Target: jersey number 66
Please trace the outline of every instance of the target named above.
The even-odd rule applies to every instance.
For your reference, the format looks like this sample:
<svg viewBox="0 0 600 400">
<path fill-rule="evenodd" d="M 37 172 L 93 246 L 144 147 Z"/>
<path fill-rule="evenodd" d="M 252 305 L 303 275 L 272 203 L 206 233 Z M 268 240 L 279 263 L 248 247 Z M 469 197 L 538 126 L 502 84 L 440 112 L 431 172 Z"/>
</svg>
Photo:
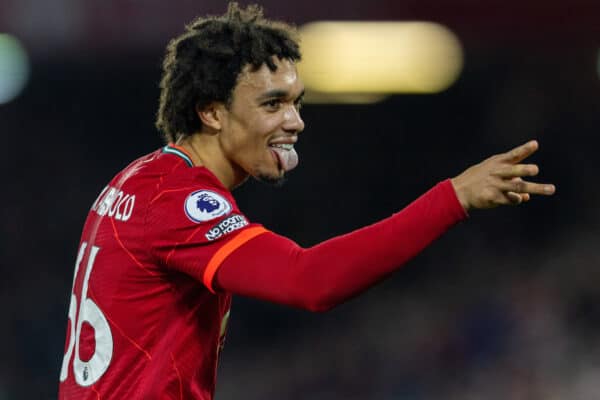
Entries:
<svg viewBox="0 0 600 400">
<path fill-rule="evenodd" d="M 113 337 L 107 319 L 99 308 L 91 299 L 87 297 L 89 281 L 95 259 L 101 248 L 92 245 L 88 257 L 80 298 L 79 308 L 76 294 L 74 292 L 78 272 L 88 244 L 83 242 L 78 252 L 73 281 L 73 286 L 68 315 L 70 327 L 67 350 L 64 356 L 59 381 L 64 382 L 69 374 L 69 364 L 75 348 L 75 356 L 73 362 L 73 371 L 76 382 L 81 386 L 89 386 L 95 383 L 105 373 L 109 366 L 113 355 Z M 82 328 L 84 322 L 88 323 L 94 329 L 95 347 L 94 353 L 89 360 L 83 361 L 80 356 L 80 339 Z"/>
</svg>

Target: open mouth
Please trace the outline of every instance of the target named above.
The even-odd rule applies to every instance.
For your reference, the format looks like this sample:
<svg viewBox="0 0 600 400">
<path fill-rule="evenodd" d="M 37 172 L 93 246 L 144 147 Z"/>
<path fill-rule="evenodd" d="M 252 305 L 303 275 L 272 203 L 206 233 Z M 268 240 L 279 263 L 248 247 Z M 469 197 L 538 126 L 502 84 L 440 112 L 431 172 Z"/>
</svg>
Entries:
<svg viewBox="0 0 600 400">
<path fill-rule="evenodd" d="M 286 172 L 296 167 L 298 163 L 298 157 L 297 153 L 294 148 L 294 144 L 290 143 L 274 143 L 269 145 L 278 162 L 279 169 L 286 171 Z"/>
</svg>

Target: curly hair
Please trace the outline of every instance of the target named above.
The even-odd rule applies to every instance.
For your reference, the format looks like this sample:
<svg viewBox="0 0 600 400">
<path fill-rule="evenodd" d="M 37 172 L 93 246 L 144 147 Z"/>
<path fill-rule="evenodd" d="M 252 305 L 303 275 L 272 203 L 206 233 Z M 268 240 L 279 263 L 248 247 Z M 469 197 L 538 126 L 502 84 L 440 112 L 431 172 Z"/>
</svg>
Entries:
<svg viewBox="0 0 600 400">
<path fill-rule="evenodd" d="M 202 130 L 202 123 L 196 112 L 197 108 L 202 108 L 214 101 L 222 102 L 229 106 L 237 80 L 244 67 L 249 65 L 252 70 L 257 70 L 265 63 L 272 72 L 277 68 L 272 57 L 297 61 L 301 59 L 296 28 L 286 23 L 264 19 L 261 6 L 251 4 L 242 10 L 237 3 L 231 2 L 225 15 L 217 16 L 199 17 L 186 26 L 183 34 L 171 40 L 167 47 L 163 65 L 163 73 L 160 85 L 161 93 L 156 125 L 168 143 Z"/>
</svg>

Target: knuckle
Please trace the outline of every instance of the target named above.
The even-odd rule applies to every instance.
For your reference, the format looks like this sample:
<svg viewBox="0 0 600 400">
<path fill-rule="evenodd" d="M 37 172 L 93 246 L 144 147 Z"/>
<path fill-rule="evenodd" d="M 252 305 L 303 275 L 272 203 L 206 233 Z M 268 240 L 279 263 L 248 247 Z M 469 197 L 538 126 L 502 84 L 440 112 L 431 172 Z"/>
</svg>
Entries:
<svg viewBox="0 0 600 400">
<path fill-rule="evenodd" d="M 494 199 L 495 195 L 495 194 L 494 190 L 488 187 L 485 187 L 481 192 L 481 196 L 487 203 L 487 201 L 491 201 Z"/>
<path fill-rule="evenodd" d="M 526 165 L 515 165 L 512 170 L 512 174 L 510 174 L 514 177 L 517 177 L 525 175 L 529 174 L 528 173 L 528 169 Z"/>
</svg>

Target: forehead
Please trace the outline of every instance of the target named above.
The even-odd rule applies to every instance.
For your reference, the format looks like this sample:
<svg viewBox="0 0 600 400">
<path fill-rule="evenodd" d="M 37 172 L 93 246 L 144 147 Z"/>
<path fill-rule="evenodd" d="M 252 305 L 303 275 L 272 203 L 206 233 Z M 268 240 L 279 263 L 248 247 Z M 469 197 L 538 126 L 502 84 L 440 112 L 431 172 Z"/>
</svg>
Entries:
<svg viewBox="0 0 600 400">
<path fill-rule="evenodd" d="M 280 90 L 288 92 L 293 96 L 297 96 L 304 88 L 302 83 L 298 75 L 295 62 L 285 59 L 281 60 L 275 57 L 275 64 L 278 68 L 274 71 L 271 71 L 266 64 L 261 65 L 260 69 L 254 70 L 248 65 L 244 67 L 238 78 L 238 81 L 234 91 L 238 95 L 259 95 L 265 92 L 276 90 Z"/>
</svg>

